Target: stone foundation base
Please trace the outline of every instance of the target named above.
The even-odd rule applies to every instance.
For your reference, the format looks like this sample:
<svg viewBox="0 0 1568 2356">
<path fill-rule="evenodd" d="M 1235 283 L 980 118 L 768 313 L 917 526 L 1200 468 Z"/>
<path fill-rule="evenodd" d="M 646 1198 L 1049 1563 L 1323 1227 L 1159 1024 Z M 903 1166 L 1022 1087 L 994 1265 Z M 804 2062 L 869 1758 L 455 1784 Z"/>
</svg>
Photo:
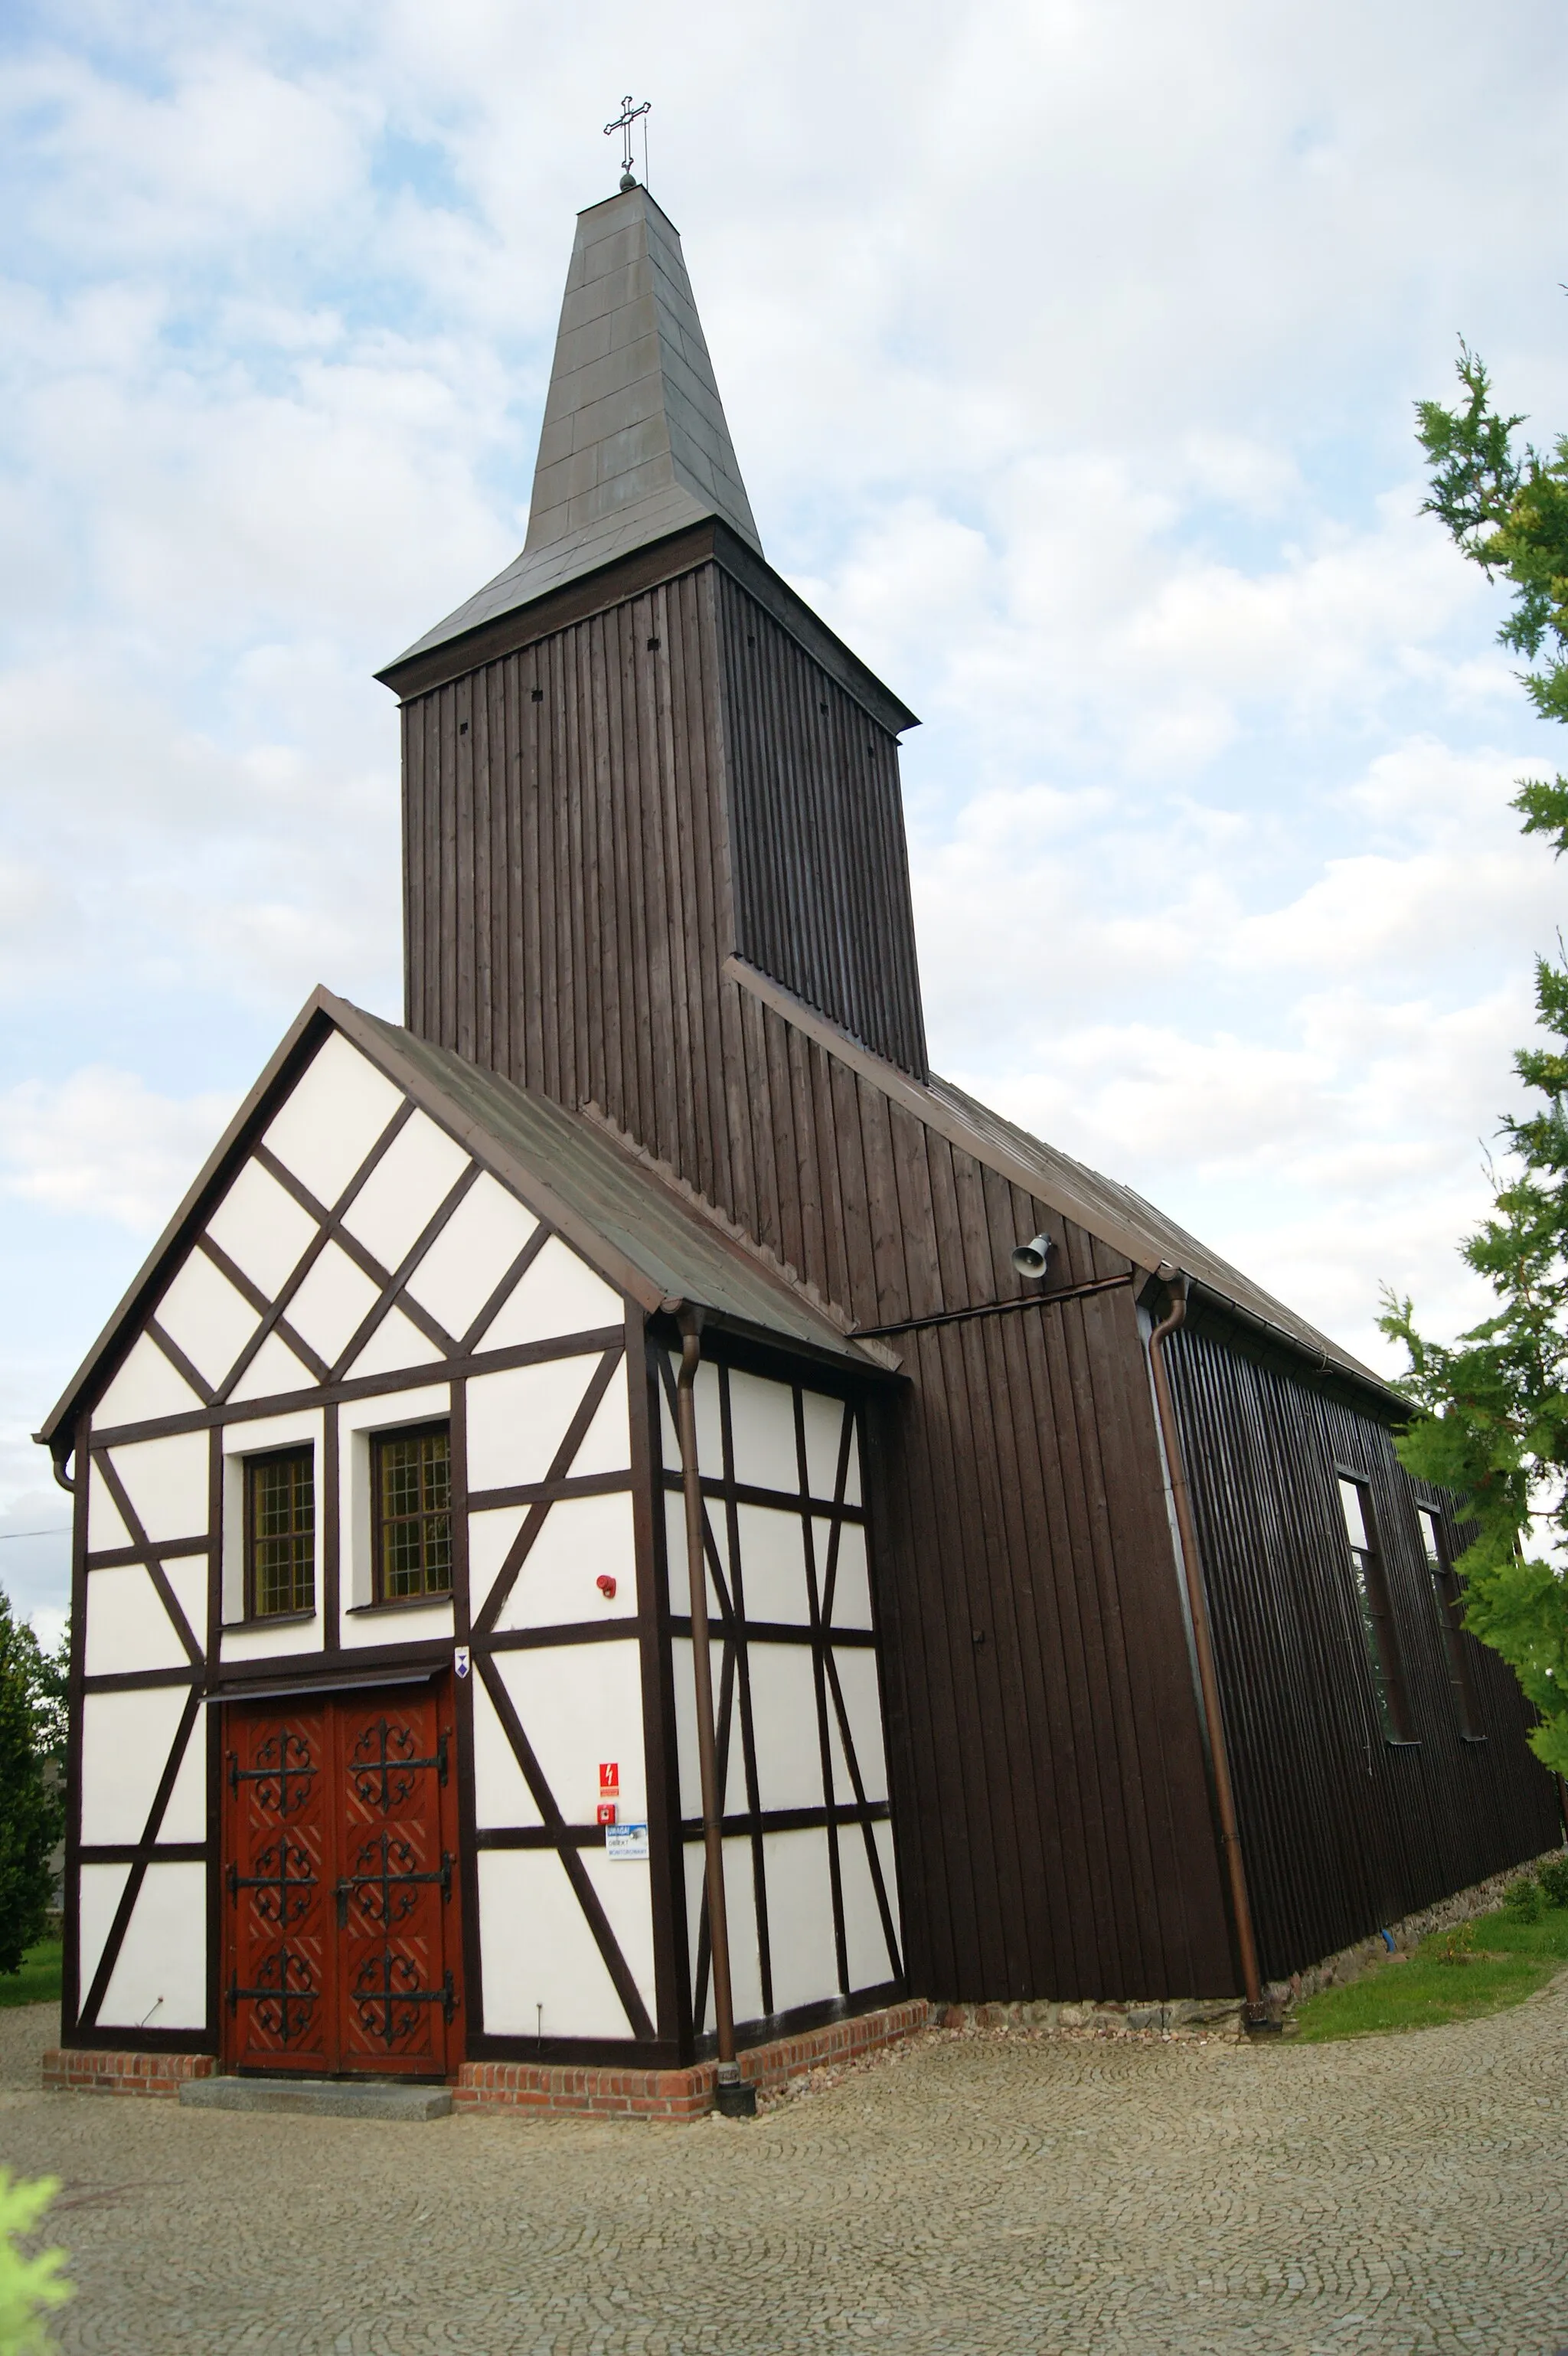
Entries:
<svg viewBox="0 0 1568 2356">
<path fill-rule="evenodd" d="M 42 2062 L 42 2084 L 46 2090 L 177 2098 L 182 2085 L 191 2080 L 210 2077 L 217 2068 L 213 2056 L 91 2049 L 52 2049 L 45 2052 Z"/>
<path fill-rule="evenodd" d="M 1554 1847 L 1535 1859 L 1526 1860 L 1465 1890 L 1455 1893 L 1388 1926 L 1394 1952 L 1408 1952 L 1435 1932 L 1446 1929 L 1465 1920 L 1499 1910 L 1509 1887 L 1524 1875 L 1563 1856 L 1562 1848 Z M 1390 1951 L 1381 1933 L 1292 1976 L 1290 1981 L 1271 1986 L 1268 1995 L 1290 2004 L 1333 1986 L 1349 1984 L 1385 1959 Z"/>
<path fill-rule="evenodd" d="M 657 2070 L 490 2062 L 464 2063 L 452 2095 L 459 2110 L 523 2109 L 538 2114 L 587 2113 L 676 2120 L 698 2118 L 713 2111 L 718 2065 L 709 2060 L 683 2069 Z M 738 2057 L 741 2079 L 762 2088 L 776 2087 L 816 2068 L 848 2060 L 923 2029 L 931 2024 L 934 2009 L 922 1998 L 744 2050 Z"/>
</svg>

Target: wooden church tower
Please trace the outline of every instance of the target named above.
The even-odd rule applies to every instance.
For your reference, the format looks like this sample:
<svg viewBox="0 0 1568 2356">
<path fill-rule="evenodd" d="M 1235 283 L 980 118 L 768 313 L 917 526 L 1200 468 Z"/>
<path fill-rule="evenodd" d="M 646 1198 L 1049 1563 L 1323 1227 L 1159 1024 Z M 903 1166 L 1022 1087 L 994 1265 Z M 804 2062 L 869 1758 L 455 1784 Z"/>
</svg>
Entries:
<svg viewBox="0 0 1568 2356">
<path fill-rule="evenodd" d="M 1007 1123 L 929 1070 L 901 804 L 898 739 L 914 717 L 773 572 L 762 552 L 674 229 L 645 188 L 627 186 L 579 218 L 522 555 L 379 675 L 402 701 L 406 1009 L 400 1027 L 318 991 L 301 1014 L 43 1432 L 77 1511 L 65 2044 L 78 2056 L 165 2051 L 247 2070 L 453 2075 L 529 2062 L 689 2064 L 713 2051 L 723 1949 L 741 2048 L 916 1997 L 987 2001 L 1246 1997 L 1376 1927 L 1549 1845 L 1557 1819 L 1511 1678 L 1461 1630 L 1452 1501 L 1409 1482 L 1392 1448 L 1402 1405 L 1371 1372 L 1134 1194 Z"/>
</svg>

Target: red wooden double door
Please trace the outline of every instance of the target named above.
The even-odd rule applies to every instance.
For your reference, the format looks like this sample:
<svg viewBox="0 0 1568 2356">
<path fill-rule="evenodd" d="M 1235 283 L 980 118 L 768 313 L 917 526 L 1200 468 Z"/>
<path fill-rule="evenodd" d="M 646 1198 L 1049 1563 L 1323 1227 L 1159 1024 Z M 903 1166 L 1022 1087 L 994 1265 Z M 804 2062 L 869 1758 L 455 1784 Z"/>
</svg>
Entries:
<svg viewBox="0 0 1568 2356">
<path fill-rule="evenodd" d="M 462 1985 L 455 1755 L 449 1679 L 426 1686 L 227 1706 L 223 1763 L 224 2057 L 229 2069 L 331 2074 L 448 2076 L 462 2058 Z"/>
</svg>

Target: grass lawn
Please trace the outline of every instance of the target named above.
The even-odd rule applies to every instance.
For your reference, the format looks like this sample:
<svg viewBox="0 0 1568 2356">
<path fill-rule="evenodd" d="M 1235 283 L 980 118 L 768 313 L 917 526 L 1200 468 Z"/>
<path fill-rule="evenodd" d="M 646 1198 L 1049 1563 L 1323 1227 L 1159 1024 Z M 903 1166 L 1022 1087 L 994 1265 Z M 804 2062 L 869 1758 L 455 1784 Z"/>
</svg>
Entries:
<svg viewBox="0 0 1568 2356">
<path fill-rule="evenodd" d="M 58 1939 L 47 1939 L 26 1951 L 21 1968 L 16 1974 L 0 1978 L 0 2008 L 60 2001 L 62 1943 Z"/>
<path fill-rule="evenodd" d="M 1535 1923 L 1523 1922 L 1502 1912 L 1475 1918 L 1470 1926 L 1474 1951 L 1471 1959 L 1457 1963 L 1444 1960 L 1453 1932 L 1432 1933 L 1406 1959 L 1390 1959 L 1350 1985 L 1327 1989 L 1302 2003 L 1296 2015 L 1300 2040 L 1312 2042 L 1381 2032 L 1393 2032 L 1475 2018 L 1519 2003 L 1544 1985 L 1568 1960 L 1568 1907 L 1554 1907 Z"/>
</svg>

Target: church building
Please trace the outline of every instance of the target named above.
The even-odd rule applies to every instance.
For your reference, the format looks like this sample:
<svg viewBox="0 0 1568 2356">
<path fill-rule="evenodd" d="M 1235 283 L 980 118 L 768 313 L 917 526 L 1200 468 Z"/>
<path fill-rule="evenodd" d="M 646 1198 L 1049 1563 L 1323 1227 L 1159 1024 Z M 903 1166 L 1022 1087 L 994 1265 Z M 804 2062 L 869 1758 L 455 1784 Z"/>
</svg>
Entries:
<svg viewBox="0 0 1568 2356">
<path fill-rule="evenodd" d="M 1272 1982 L 1554 1843 L 1559 1808 L 1510 1673 L 1462 1629 L 1453 1504 L 1398 1465 L 1399 1400 L 1374 1374 L 1127 1190 L 1007 1122 L 929 1068 L 901 799 L 900 738 L 916 718 L 771 568 L 753 521 L 674 227 L 632 179 L 578 219 L 522 554 L 379 674 L 401 706 L 405 1012 L 397 1024 L 317 989 L 283 1039 L 41 1434 L 75 1508 L 64 2044 L 73 2057 L 184 2056 L 194 2070 L 477 2082 L 486 2065 L 656 2072 L 716 2062 L 721 2096 L 762 2048 L 919 2000 L 1240 2001 L 1261 2029 Z"/>
</svg>

